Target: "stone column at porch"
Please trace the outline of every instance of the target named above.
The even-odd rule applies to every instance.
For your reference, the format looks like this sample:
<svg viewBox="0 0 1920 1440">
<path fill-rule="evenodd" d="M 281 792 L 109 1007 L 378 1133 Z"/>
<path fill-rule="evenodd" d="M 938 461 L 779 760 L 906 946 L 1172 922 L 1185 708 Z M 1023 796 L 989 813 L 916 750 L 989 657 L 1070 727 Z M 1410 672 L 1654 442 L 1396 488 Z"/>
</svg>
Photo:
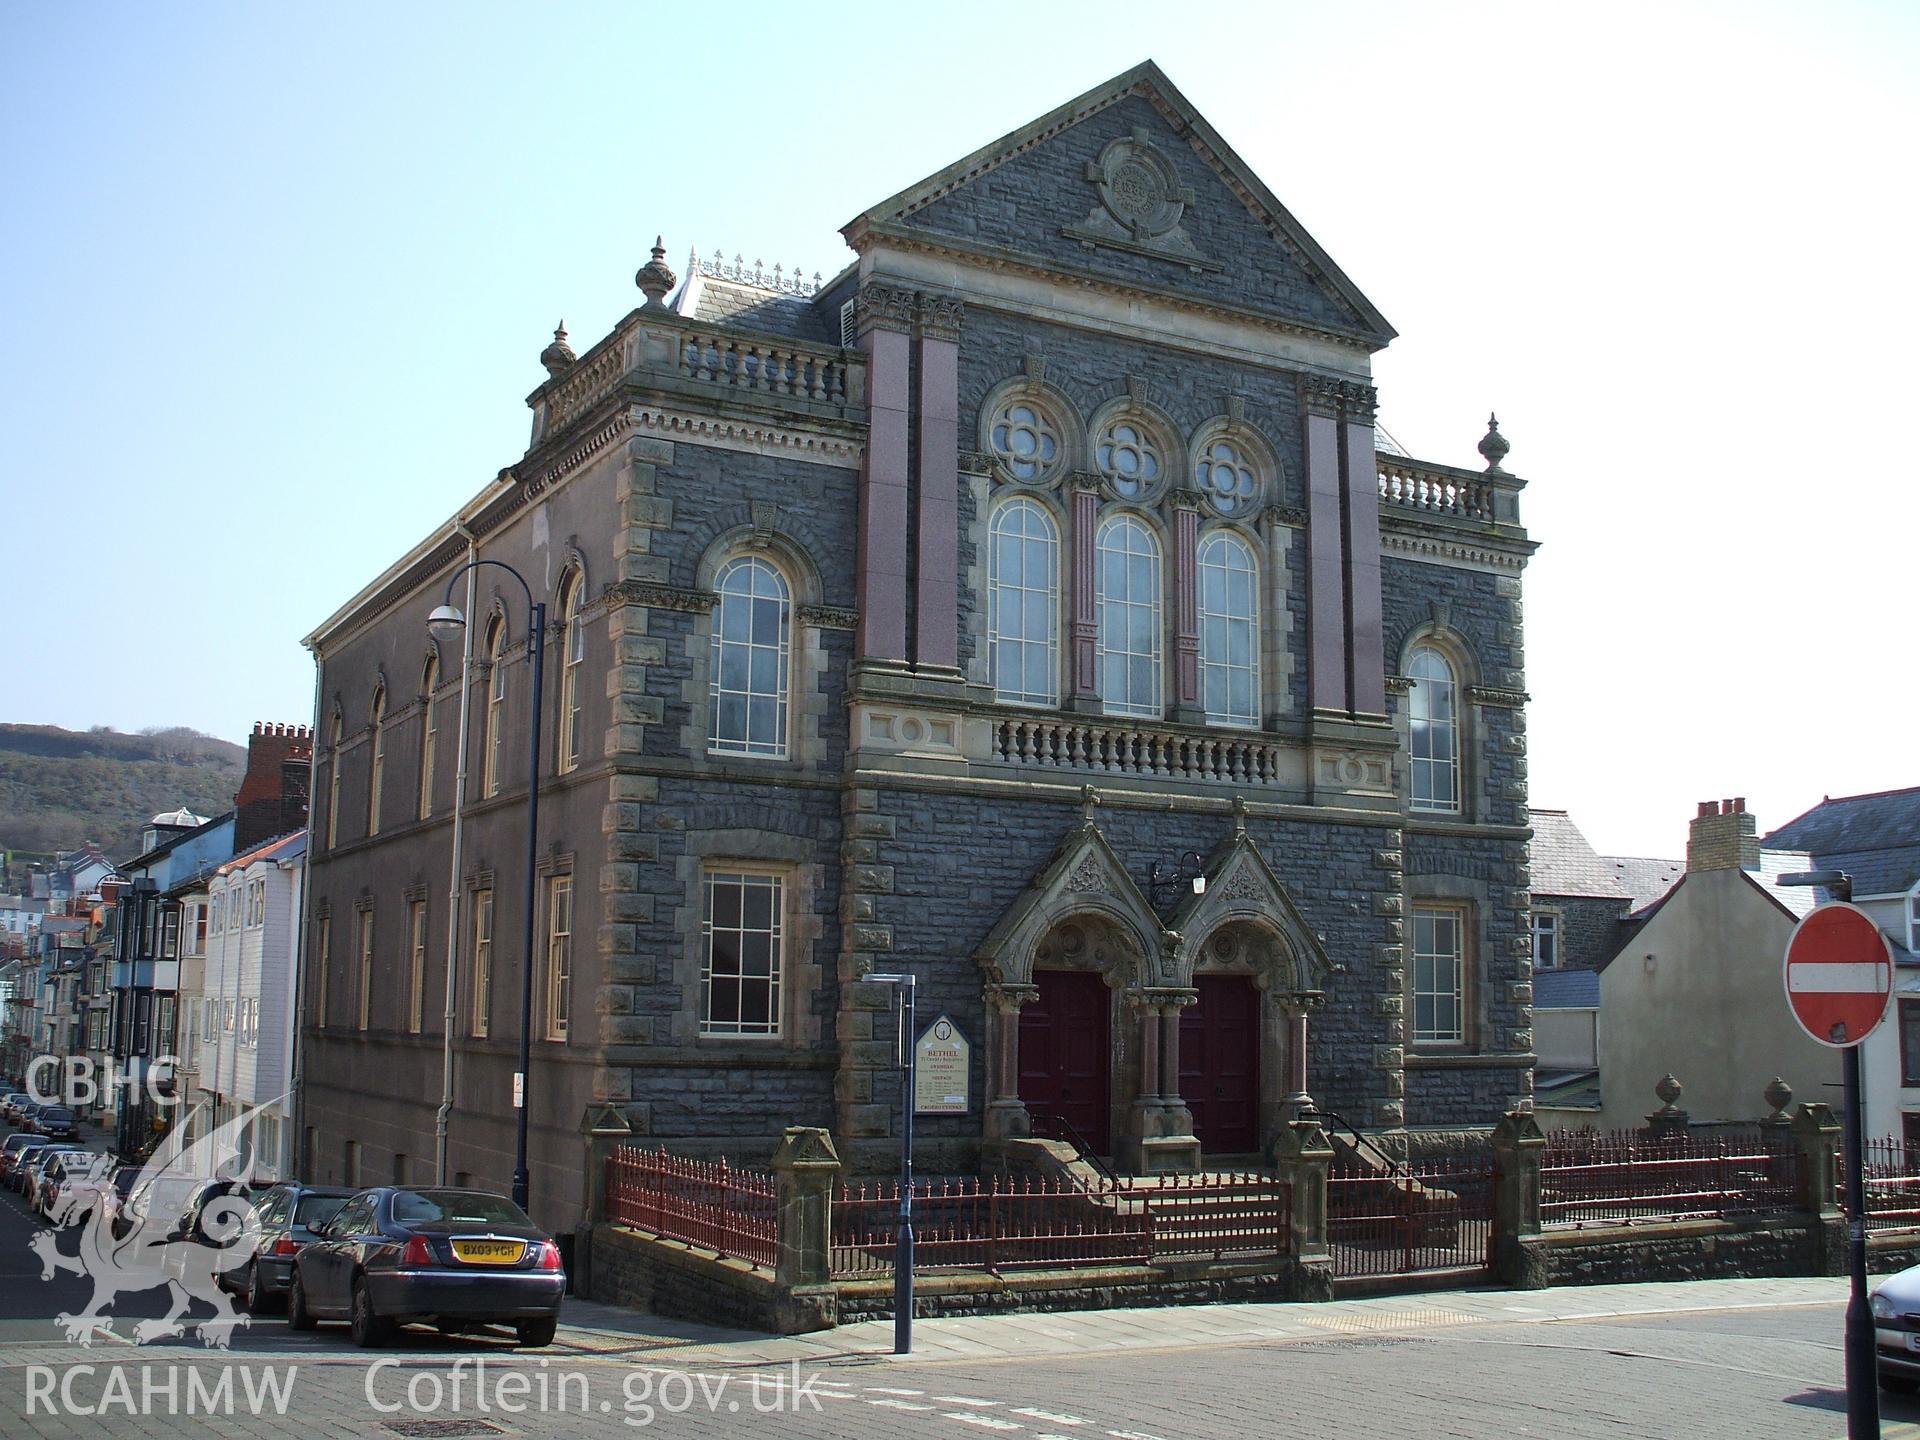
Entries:
<svg viewBox="0 0 1920 1440">
<path fill-rule="evenodd" d="M 1179 1096 L 1180 1010 L 1198 999 L 1194 990 L 1157 987 L 1130 991 L 1126 999 L 1138 1018 L 1140 1058 L 1138 1091 L 1129 1110 L 1117 1154 L 1122 1166 L 1141 1174 L 1198 1170 L 1201 1160 L 1200 1143 L 1193 1133 L 1193 1117 Z"/>
<path fill-rule="evenodd" d="M 1313 1108 L 1308 1086 L 1308 1015 L 1313 1003 L 1312 997 L 1304 996 L 1283 996 L 1278 1003 L 1285 1023 L 1286 1040 L 1284 1064 L 1284 1091 L 1281 1102 L 1282 1118 L 1288 1122 L 1300 1119 L 1303 1113 Z"/>
<path fill-rule="evenodd" d="M 985 994 L 992 1030 L 989 1047 L 988 1097 L 984 1118 L 984 1138 L 990 1144 L 1028 1136 L 1032 1130 L 1029 1114 L 1018 1092 L 1020 1009 L 1038 996 L 1037 986 L 1026 984 L 988 985 Z"/>
</svg>

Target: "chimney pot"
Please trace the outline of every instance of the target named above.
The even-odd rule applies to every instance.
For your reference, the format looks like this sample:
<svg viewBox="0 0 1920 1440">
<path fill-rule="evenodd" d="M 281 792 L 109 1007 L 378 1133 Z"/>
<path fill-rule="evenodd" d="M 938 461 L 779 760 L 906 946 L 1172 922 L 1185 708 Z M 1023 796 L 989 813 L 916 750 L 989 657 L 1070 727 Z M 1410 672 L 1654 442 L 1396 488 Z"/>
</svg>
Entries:
<svg viewBox="0 0 1920 1440">
<path fill-rule="evenodd" d="M 1697 809 L 1697 818 L 1709 816 L 1716 813 L 1716 807 L 1713 801 L 1699 802 Z"/>
<path fill-rule="evenodd" d="M 1733 803 L 1736 813 L 1744 813 L 1746 809 L 1745 797 L 1736 797 Z"/>
</svg>

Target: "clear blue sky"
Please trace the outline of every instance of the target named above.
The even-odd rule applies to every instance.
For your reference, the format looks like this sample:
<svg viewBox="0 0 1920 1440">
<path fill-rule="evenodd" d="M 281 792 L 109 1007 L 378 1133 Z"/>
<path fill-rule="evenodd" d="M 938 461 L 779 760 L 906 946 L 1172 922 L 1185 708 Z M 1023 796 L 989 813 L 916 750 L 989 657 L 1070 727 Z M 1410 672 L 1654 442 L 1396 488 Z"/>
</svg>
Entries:
<svg viewBox="0 0 1920 1440">
<path fill-rule="evenodd" d="M 1527 585 L 1533 803 L 1570 809 L 1606 852 L 1678 854 L 1694 800 L 1743 793 L 1770 828 L 1827 794 L 1919 783 L 1913 577 L 1920 499 L 1905 423 L 1920 387 L 1912 145 L 1919 130 L 1920 10 L 1910 5 L 996 5 L 88 5 L 14 2 L 0 9 L 0 384 L 7 440 L 0 480 L 10 615 L 0 647 L 4 720 L 121 727 L 183 724 L 239 739 L 255 720 L 307 720 L 313 673 L 298 638 L 524 449 L 537 354 L 562 315 L 581 351 L 639 299 L 630 278 L 659 231 L 677 269 L 691 244 L 832 272 L 847 258 L 836 229 L 865 206 L 1149 55 L 1158 61 L 1402 332 L 1378 363 L 1383 422 L 1418 456 L 1469 464 L 1488 409 L 1499 409 L 1541 551 Z"/>
</svg>

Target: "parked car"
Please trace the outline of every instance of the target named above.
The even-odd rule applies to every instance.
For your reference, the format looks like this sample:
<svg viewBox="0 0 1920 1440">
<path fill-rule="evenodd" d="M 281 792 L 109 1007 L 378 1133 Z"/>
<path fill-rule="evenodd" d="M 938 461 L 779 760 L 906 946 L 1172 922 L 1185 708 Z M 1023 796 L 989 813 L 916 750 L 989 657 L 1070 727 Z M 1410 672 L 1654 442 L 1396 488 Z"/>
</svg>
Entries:
<svg viewBox="0 0 1920 1440">
<path fill-rule="evenodd" d="M 0 1180 L 4 1180 L 11 1170 L 19 1151 L 38 1138 L 21 1131 L 7 1137 L 0 1145 Z"/>
<path fill-rule="evenodd" d="M 203 1181 L 168 1176 L 139 1178 L 125 1194 L 124 1202 L 118 1206 L 115 1221 L 115 1238 L 122 1238 L 136 1226 L 150 1225 L 155 1229 L 169 1234 L 175 1231 L 181 1214 Z"/>
<path fill-rule="evenodd" d="M 20 1172 L 21 1182 L 17 1187 L 31 1208 L 36 1209 L 39 1190 L 48 1165 L 63 1154 L 85 1151 L 75 1142 L 50 1141 L 37 1149 L 23 1162 Z"/>
<path fill-rule="evenodd" d="M 38 1117 L 37 1128 L 40 1133 L 52 1138 L 73 1138 L 78 1132 L 77 1118 L 68 1106 L 46 1106 Z"/>
<path fill-rule="evenodd" d="M 522 1346 L 545 1346 L 553 1340 L 566 1281 L 558 1247 L 516 1204 L 501 1195 L 475 1190 L 380 1187 L 354 1195 L 314 1241 L 296 1255 L 288 1302 L 289 1328 L 303 1331 L 323 1319 L 348 1320 L 355 1344 L 372 1347 L 383 1342 L 396 1324 L 432 1323 L 450 1331 L 497 1323 L 513 1325 Z"/>
<path fill-rule="evenodd" d="M 296 1256 L 330 1222 L 356 1192 L 350 1188 L 309 1186 L 290 1183 L 272 1187 L 255 1203 L 256 1229 L 253 1258 L 246 1266 L 224 1272 L 215 1278 L 224 1287 L 241 1295 L 247 1309 L 255 1314 L 286 1297 Z"/>
<path fill-rule="evenodd" d="M 71 1223 L 81 1223 L 93 1209 L 112 1172 L 112 1156 L 89 1150 L 76 1150 L 58 1154 L 44 1165 L 33 1193 L 28 1198 L 30 1206 L 48 1219 L 63 1210 Z M 63 1194 L 71 1203 L 63 1206 L 59 1202 Z"/>
<path fill-rule="evenodd" d="M 1879 1387 L 1891 1393 L 1911 1394 L 1920 1389 L 1920 1266 L 1911 1267 L 1881 1281 L 1871 1294 L 1870 1303 L 1874 1321 Z"/>
<path fill-rule="evenodd" d="M 18 1191 L 23 1191 L 23 1171 L 26 1164 L 41 1150 L 54 1143 L 44 1137 L 30 1135 L 23 1138 L 25 1142 L 13 1150 L 4 1178 L 8 1188 Z"/>
<path fill-rule="evenodd" d="M 30 1099 L 21 1107 L 19 1125 L 31 1133 L 37 1133 L 36 1119 L 39 1113 L 44 1107 L 39 1103 Z"/>
<path fill-rule="evenodd" d="M 0 1097 L 0 1119 L 11 1125 L 19 1125 L 24 1107 L 32 1098 L 24 1092 L 10 1092 Z"/>
</svg>

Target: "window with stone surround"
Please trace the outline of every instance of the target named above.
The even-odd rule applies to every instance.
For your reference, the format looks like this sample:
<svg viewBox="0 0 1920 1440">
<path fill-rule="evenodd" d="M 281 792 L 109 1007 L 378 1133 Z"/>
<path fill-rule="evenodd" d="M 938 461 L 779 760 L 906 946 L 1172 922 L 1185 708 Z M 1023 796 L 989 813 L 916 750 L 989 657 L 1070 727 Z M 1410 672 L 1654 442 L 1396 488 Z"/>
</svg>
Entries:
<svg viewBox="0 0 1920 1440">
<path fill-rule="evenodd" d="M 1114 493 L 1123 498 L 1138 500 L 1157 492 L 1166 469 L 1166 446 L 1153 429 L 1134 418 L 1122 416 L 1104 426 L 1095 443 L 1096 464 Z"/>
<path fill-rule="evenodd" d="M 1210 532 L 1201 540 L 1197 553 L 1201 696 L 1208 723 L 1217 725 L 1256 726 L 1260 721 L 1258 568 L 1251 547 L 1235 533 L 1224 529 Z"/>
<path fill-rule="evenodd" d="M 384 776 L 385 748 L 384 728 L 386 697 L 384 686 L 376 686 L 371 709 L 371 752 L 369 778 L 367 834 L 373 836 L 379 834 Z"/>
<path fill-rule="evenodd" d="M 1411 808 L 1427 812 L 1457 813 L 1460 809 L 1460 736 L 1458 687 L 1452 665 L 1441 651 L 1428 644 L 1413 649 L 1406 672 L 1411 683 L 1408 700 L 1410 755 L 1412 767 Z"/>
<path fill-rule="evenodd" d="M 1137 516 L 1124 513 L 1109 517 L 1098 530 L 1095 581 L 1097 626 L 1096 683 L 1105 713 L 1158 719 L 1162 712 L 1161 548 L 1151 529 Z"/>
<path fill-rule="evenodd" d="M 338 827 L 340 792 L 341 748 L 343 733 L 343 719 L 337 711 L 330 718 L 329 733 L 329 781 L 326 830 L 328 848 L 337 848 L 340 842 Z"/>
<path fill-rule="evenodd" d="M 581 719 L 580 682 L 585 643 L 585 626 L 580 614 L 585 584 L 577 568 L 567 577 L 560 606 L 564 644 L 559 705 L 556 768 L 560 774 L 576 769 L 579 761 Z"/>
<path fill-rule="evenodd" d="M 417 817 L 424 820 L 431 815 L 437 755 L 437 731 L 434 695 L 439 682 L 439 662 L 436 654 L 427 659 L 422 678 L 422 738 Z"/>
<path fill-rule="evenodd" d="M 315 1028 L 325 1029 L 328 1023 L 328 1001 L 331 978 L 331 913 L 322 913 L 316 917 L 314 1020 Z"/>
<path fill-rule="evenodd" d="M 483 798 L 495 796 L 500 788 L 506 684 L 504 654 L 506 627 L 504 620 L 496 614 L 489 623 L 486 638 L 486 649 L 489 668 L 487 697 L 484 709 L 481 742 L 482 769 L 481 790 Z"/>
<path fill-rule="evenodd" d="M 410 903 L 409 932 L 408 1008 L 407 1029 L 409 1033 L 420 1034 L 424 1027 L 425 995 L 428 937 L 428 908 L 425 900 L 415 900 Z"/>
<path fill-rule="evenodd" d="M 370 1028 L 372 1005 L 373 951 L 374 937 L 374 915 L 371 907 L 359 910 L 357 1017 L 357 1028 L 364 1031 Z"/>
<path fill-rule="evenodd" d="M 1903 1087 L 1920 1087 L 1920 1000 L 1902 998 L 1898 1002 L 1899 1040 L 1901 1068 L 1901 1083 Z"/>
<path fill-rule="evenodd" d="M 1466 998 L 1465 994 L 1467 910 L 1464 906 L 1420 903 L 1412 909 L 1413 1009 L 1412 1041 L 1416 1044 L 1457 1044 L 1465 1041 Z"/>
<path fill-rule="evenodd" d="M 1907 937 L 1906 948 L 1913 952 L 1920 952 L 1920 881 L 1906 896 L 1907 922 Z"/>
<path fill-rule="evenodd" d="M 1057 527 L 1043 505 L 1020 496 L 997 507 L 990 526 L 989 607 L 990 670 L 997 701 L 1010 704 L 1052 706 L 1058 699 L 1059 619 L 1059 540 Z"/>
<path fill-rule="evenodd" d="M 1561 945 L 1561 916 L 1559 912 L 1535 909 L 1531 914 L 1532 955 L 1535 970 L 1557 968 L 1563 963 Z"/>
<path fill-rule="evenodd" d="M 783 759 L 787 754 L 792 617 L 791 589 L 785 576 L 770 562 L 756 555 L 738 557 L 723 564 L 715 580 L 718 599 L 712 619 L 709 689 L 709 752 Z"/>
<path fill-rule="evenodd" d="M 544 1036 L 551 1041 L 564 1041 L 568 1038 L 571 1004 L 571 942 L 573 927 L 573 878 L 571 874 L 549 876 L 547 888 L 547 932 L 544 1006 Z"/>
<path fill-rule="evenodd" d="M 473 970 L 470 1033 L 474 1038 L 486 1038 L 489 1033 L 491 995 L 494 910 L 492 888 L 474 889 L 471 900 L 471 951 Z"/>
<path fill-rule="evenodd" d="M 1029 483 L 1046 483 L 1059 470 L 1066 450 L 1062 428 L 1049 406 L 1030 393 L 1018 392 L 1004 400 L 992 414 L 988 436 L 990 448 L 1010 478 Z"/>
<path fill-rule="evenodd" d="M 784 882 L 783 874 L 718 868 L 705 873 L 702 913 L 701 1034 L 713 1036 L 777 1036 L 781 1030 Z"/>
</svg>

